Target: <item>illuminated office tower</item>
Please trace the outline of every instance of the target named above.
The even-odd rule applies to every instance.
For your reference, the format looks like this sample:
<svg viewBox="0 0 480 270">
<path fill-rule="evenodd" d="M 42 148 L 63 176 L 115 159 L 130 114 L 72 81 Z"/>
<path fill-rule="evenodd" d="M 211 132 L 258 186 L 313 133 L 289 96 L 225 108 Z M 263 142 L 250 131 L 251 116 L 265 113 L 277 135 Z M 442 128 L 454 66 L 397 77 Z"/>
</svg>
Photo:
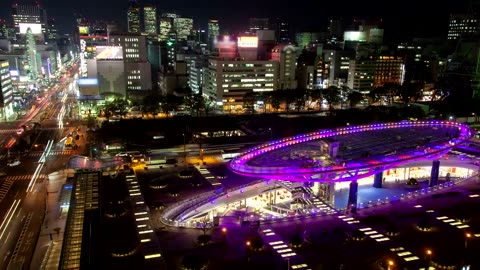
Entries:
<svg viewBox="0 0 480 270">
<path fill-rule="evenodd" d="M 159 40 L 162 41 L 167 41 L 170 32 L 173 28 L 174 23 L 174 19 L 177 18 L 177 15 L 173 13 L 163 13 L 161 16 L 159 23 Z"/>
<path fill-rule="evenodd" d="M 136 0 L 130 0 L 128 9 L 127 14 L 128 32 L 133 33 L 139 33 L 141 32 L 140 21 L 140 8 Z"/>
<path fill-rule="evenodd" d="M 19 4 L 17 3 L 12 6 L 12 16 L 16 32 L 20 37 L 24 37 L 27 32 L 27 29 L 31 29 L 31 33 L 35 36 L 35 39 L 40 40 L 45 40 L 47 18 L 45 10 L 41 8 L 39 4 L 34 2 L 27 4 Z"/>
<path fill-rule="evenodd" d="M 152 6 L 145 6 L 143 10 L 144 18 L 144 32 L 147 34 L 153 35 L 157 34 L 157 15 L 156 8 Z"/>
<path fill-rule="evenodd" d="M 456 14 L 450 15 L 449 23 L 448 36 L 448 40 L 457 40 L 461 37 L 467 35 L 471 35 L 479 32 L 479 20 L 472 15 Z"/>
<path fill-rule="evenodd" d="M 276 40 L 279 43 L 283 43 L 283 44 L 287 43 L 291 41 L 290 32 L 290 27 L 289 22 L 285 19 L 277 19 L 276 24 L 275 34 Z"/>
<path fill-rule="evenodd" d="M 8 60 L 0 60 L 0 119 L 5 120 L 9 119 L 13 114 L 13 92 L 12 83 L 10 75 L 9 64 Z"/>
<path fill-rule="evenodd" d="M 183 41 L 188 39 L 188 37 L 192 35 L 193 27 L 193 19 L 189 18 L 178 18 L 178 17 L 174 19 L 174 28 L 177 34 L 177 40 L 179 41 Z"/>
<path fill-rule="evenodd" d="M 208 20 L 208 42 L 210 47 L 212 48 L 214 47 L 214 43 L 216 39 L 220 34 L 220 24 L 219 26 L 218 20 Z"/>
</svg>

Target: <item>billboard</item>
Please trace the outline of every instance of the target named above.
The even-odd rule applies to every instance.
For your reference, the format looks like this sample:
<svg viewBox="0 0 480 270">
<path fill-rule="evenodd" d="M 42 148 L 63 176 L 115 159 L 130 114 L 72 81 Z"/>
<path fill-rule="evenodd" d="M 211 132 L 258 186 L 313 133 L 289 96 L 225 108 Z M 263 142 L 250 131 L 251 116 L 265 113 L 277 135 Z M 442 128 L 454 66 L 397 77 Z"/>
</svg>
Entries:
<svg viewBox="0 0 480 270">
<path fill-rule="evenodd" d="M 31 23 L 19 23 L 19 26 L 20 34 L 26 34 L 28 29 L 30 28 L 33 34 L 42 34 L 42 26 L 41 24 Z"/>
<path fill-rule="evenodd" d="M 254 36 L 242 36 L 238 37 L 238 47 L 241 48 L 257 48 L 258 46 L 258 37 Z"/>
<path fill-rule="evenodd" d="M 80 26 L 78 27 L 79 31 L 79 34 L 82 35 L 88 35 L 89 33 L 89 27 L 87 26 Z"/>
<path fill-rule="evenodd" d="M 123 51 L 121 46 L 96 46 L 96 59 L 99 60 L 104 59 L 115 60 L 119 60 L 123 59 Z"/>
<path fill-rule="evenodd" d="M 347 41 L 355 41 L 364 42 L 368 39 L 367 38 L 366 32 L 360 31 L 345 31 L 344 34 L 344 40 Z"/>
<path fill-rule="evenodd" d="M 215 47 L 219 49 L 234 49 L 236 48 L 236 44 L 235 42 L 230 36 L 226 35 L 227 36 L 219 36 L 217 40 L 215 40 Z"/>
<path fill-rule="evenodd" d="M 94 78 L 84 78 L 82 79 L 78 79 L 77 83 L 78 83 L 79 88 L 80 96 L 92 96 L 99 95 L 99 92 L 98 79 Z"/>
</svg>

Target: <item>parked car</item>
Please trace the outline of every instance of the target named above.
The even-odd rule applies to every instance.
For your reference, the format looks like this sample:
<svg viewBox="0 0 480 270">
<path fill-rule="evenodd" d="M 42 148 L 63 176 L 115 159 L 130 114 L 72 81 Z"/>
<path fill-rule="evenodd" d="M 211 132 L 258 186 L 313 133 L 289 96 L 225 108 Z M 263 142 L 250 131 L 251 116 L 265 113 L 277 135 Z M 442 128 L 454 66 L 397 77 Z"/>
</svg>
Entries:
<svg viewBox="0 0 480 270">
<path fill-rule="evenodd" d="M 10 167 L 12 167 L 17 166 L 21 164 L 20 160 L 15 160 L 13 161 L 8 163 L 7 165 Z"/>
</svg>

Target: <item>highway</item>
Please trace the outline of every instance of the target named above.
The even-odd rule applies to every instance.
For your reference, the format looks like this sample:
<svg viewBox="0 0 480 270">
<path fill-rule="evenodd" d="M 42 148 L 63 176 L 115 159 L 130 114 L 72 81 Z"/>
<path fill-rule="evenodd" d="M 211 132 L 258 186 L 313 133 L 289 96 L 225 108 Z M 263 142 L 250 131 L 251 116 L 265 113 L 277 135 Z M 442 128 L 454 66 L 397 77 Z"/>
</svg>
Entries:
<svg viewBox="0 0 480 270">
<path fill-rule="evenodd" d="M 45 212 L 45 203 L 48 195 L 43 184 L 46 179 L 46 175 L 64 164 L 73 152 L 64 148 L 61 139 L 73 129 L 64 120 L 66 109 L 71 106 L 74 99 L 70 98 L 67 92 L 74 81 L 71 77 L 60 79 L 58 84 L 49 88 L 42 99 L 37 101 L 23 118 L 10 122 L 0 124 L 0 164 L 1 170 L 7 175 L 0 179 L 0 240 L 2 244 L 0 248 L 0 269 L 28 269 L 38 236 L 42 225 Z M 30 150 L 23 153 L 10 151 L 13 145 L 22 138 L 30 142 L 32 146 Z M 21 163 L 17 166 L 7 166 L 8 159 L 17 158 Z M 29 127 L 22 134 L 16 133 L 24 125 Z M 33 127 L 34 122 L 41 124 Z"/>
</svg>

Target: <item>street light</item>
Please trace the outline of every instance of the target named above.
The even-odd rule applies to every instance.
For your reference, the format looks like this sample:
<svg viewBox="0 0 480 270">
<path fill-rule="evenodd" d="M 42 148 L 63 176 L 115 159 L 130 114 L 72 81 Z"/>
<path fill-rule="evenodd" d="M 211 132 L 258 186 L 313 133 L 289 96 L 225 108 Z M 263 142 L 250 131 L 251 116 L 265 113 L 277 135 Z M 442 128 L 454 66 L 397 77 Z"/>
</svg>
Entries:
<svg viewBox="0 0 480 270">
<path fill-rule="evenodd" d="M 186 144 L 185 133 L 182 133 L 183 137 L 183 148 L 184 160 L 185 166 L 187 165 L 186 156 Z"/>
<path fill-rule="evenodd" d="M 432 251 L 429 249 L 426 250 L 426 255 L 427 269 L 429 268 L 431 260 Z"/>
<path fill-rule="evenodd" d="M 465 236 L 465 249 L 469 248 L 468 247 L 468 240 L 473 236 L 469 233 L 466 233 Z"/>
<path fill-rule="evenodd" d="M 394 265 L 394 262 L 392 260 L 388 260 L 388 265 L 387 270 L 392 270 Z"/>
</svg>

